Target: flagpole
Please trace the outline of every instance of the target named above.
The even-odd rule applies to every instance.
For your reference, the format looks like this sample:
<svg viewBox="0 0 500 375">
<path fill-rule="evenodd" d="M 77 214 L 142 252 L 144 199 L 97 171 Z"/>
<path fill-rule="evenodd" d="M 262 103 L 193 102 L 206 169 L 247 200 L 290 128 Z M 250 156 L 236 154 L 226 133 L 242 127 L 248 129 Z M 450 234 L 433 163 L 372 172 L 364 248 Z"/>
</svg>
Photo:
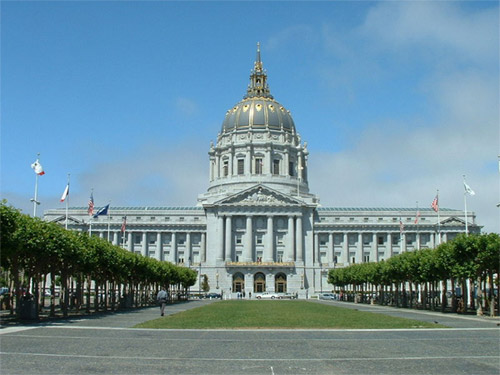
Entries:
<svg viewBox="0 0 500 375">
<path fill-rule="evenodd" d="M 32 200 L 34 206 L 33 213 L 33 217 L 36 217 L 37 205 L 41 204 L 38 201 L 38 179 L 39 177 L 38 172 L 37 174 L 35 170 L 36 177 L 35 182 L 35 189 L 34 198 L 31 199 L 31 202 Z M 40 153 L 37 153 L 37 162 L 39 159 Z"/>
<path fill-rule="evenodd" d="M 467 237 L 468 235 L 468 228 L 467 211 L 467 200 L 466 198 L 467 194 L 467 190 L 465 190 L 464 193 L 464 205 L 465 223 L 465 233 Z M 465 177 L 465 175 L 463 175 L 464 186 L 466 186 Z"/>
<path fill-rule="evenodd" d="M 108 230 L 107 239 L 109 243 L 110 241 L 110 215 L 109 206 L 108 209 Z M 109 201 L 108 206 L 110 205 L 111 201 Z"/>
<path fill-rule="evenodd" d="M 420 245 L 419 228 L 419 214 L 418 201 L 416 201 L 416 209 L 417 207 L 416 216 L 416 226 L 417 244 L 417 250 L 420 250 Z"/>
<path fill-rule="evenodd" d="M 68 213 L 69 197 L 69 193 L 66 197 L 66 212 L 65 227 L 66 231 L 68 228 Z M 68 186 L 69 188 L 70 180 L 70 175 L 68 172 Z"/>
<path fill-rule="evenodd" d="M 440 226 L 440 212 L 439 193 L 439 189 L 437 189 L 437 196 L 438 200 L 437 209 L 437 227 L 438 241 L 438 245 L 442 244 L 441 243 Z"/>
</svg>

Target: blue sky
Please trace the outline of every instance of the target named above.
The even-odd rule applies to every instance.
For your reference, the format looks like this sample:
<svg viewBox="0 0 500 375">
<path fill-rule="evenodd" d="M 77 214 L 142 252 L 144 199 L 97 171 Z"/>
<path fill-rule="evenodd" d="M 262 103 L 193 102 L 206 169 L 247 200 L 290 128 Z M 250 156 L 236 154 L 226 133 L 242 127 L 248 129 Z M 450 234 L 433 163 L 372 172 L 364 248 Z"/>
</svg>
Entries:
<svg viewBox="0 0 500 375">
<path fill-rule="evenodd" d="M 46 173 L 39 181 L 40 213 L 49 208 L 62 207 L 59 198 L 71 173 L 70 205 L 85 206 L 92 187 L 96 205 L 196 205 L 196 199 L 208 186 L 208 147 L 220 129 L 226 111 L 243 98 L 255 57 L 256 43 L 261 41 L 263 58 L 272 95 L 291 112 L 303 140 L 308 142 L 310 154 L 310 190 L 320 196 L 323 206 L 408 207 L 428 207 L 439 188 L 442 207 L 463 209 L 462 174 L 477 194 L 468 199 L 468 208 L 477 213 L 477 221 L 489 232 L 499 232 L 499 119 L 499 11 L 497 2 L 85 2 L 1 2 L 1 195 L 14 205 L 31 214 L 35 177 L 30 167 L 38 152 Z"/>
</svg>

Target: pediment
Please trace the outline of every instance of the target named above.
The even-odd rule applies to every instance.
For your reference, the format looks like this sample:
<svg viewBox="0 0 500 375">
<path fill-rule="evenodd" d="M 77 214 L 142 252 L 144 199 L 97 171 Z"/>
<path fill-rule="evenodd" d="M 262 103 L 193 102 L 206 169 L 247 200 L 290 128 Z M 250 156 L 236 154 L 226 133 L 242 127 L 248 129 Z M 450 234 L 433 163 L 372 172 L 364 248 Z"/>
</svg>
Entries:
<svg viewBox="0 0 500 375">
<path fill-rule="evenodd" d="M 219 205 L 244 206 L 278 206 L 297 205 L 301 203 L 301 202 L 282 193 L 261 185 L 258 185 L 225 198 L 215 203 Z"/>
<path fill-rule="evenodd" d="M 64 223 L 66 220 L 66 216 L 60 216 L 52 220 L 51 221 L 51 222 L 60 223 Z M 84 222 L 82 221 L 70 216 L 68 216 L 68 222 L 70 222 L 76 224 L 81 224 Z"/>
<path fill-rule="evenodd" d="M 447 219 L 442 221 L 441 224 L 442 225 L 461 225 L 459 226 L 465 225 L 465 223 L 463 219 L 455 217 L 451 217 Z"/>
</svg>

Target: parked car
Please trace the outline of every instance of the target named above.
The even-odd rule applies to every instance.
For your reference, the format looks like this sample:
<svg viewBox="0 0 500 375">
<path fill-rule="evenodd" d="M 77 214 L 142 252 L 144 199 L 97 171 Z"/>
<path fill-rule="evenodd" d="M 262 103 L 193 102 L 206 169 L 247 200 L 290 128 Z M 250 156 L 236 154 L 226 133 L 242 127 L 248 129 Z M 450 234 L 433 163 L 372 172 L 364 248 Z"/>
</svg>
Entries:
<svg viewBox="0 0 500 375">
<path fill-rule="evenodd" d="M 335 300 L 336 298 L 334 294 L 332 293 L 323 293 L 319 294 L 319 299 L 326 300 Z"/>
<path fill-rule="evenodd" d="M 222 298 L 221 294 L 217 293 L 209 293 L 205 295 L 204 298 L 211 299 L 220 299 Z"/>
<path fill-rule="evenodd" d="M 279 294 L 279 298 L 282 299 L 295 299 L 297 298 L 297 294 L 293 293 L 285 292 L 287 293 L 283 293 Z"/>
<path fill-rule="evenodd" d="M 280 295 L 276 293 L 268 292 L 264 292 L 255 295 L 255 298 L 260 299 L 279 299 L 280 297 Z"/>
</svg>

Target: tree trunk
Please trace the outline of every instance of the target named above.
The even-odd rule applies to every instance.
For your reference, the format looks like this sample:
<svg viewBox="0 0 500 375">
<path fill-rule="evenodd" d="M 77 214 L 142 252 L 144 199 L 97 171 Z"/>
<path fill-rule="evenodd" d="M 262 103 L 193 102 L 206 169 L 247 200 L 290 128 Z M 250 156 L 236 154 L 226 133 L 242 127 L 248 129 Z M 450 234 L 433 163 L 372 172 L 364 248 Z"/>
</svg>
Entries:
<svg viewBox="0 0 500 375">
<path fill-rule="evenodd" d="M 447 280 L 443 280 L 441 281 L 442 285 L 442 291 L 441 300 L 442 298 L 441 305 L 441 312 L 445 312 L 445 310 L 447 306 Z"/>
<path fill-rule="evenodd" d="M 494 317 L 496 315 L 495 312 L 496 303 L 495 298 L 494 288 L 493 271 L 489 269 L 488 273 L 489 279 L 489 287 L 490 313 L 490 317 Z"/>
</svg>

